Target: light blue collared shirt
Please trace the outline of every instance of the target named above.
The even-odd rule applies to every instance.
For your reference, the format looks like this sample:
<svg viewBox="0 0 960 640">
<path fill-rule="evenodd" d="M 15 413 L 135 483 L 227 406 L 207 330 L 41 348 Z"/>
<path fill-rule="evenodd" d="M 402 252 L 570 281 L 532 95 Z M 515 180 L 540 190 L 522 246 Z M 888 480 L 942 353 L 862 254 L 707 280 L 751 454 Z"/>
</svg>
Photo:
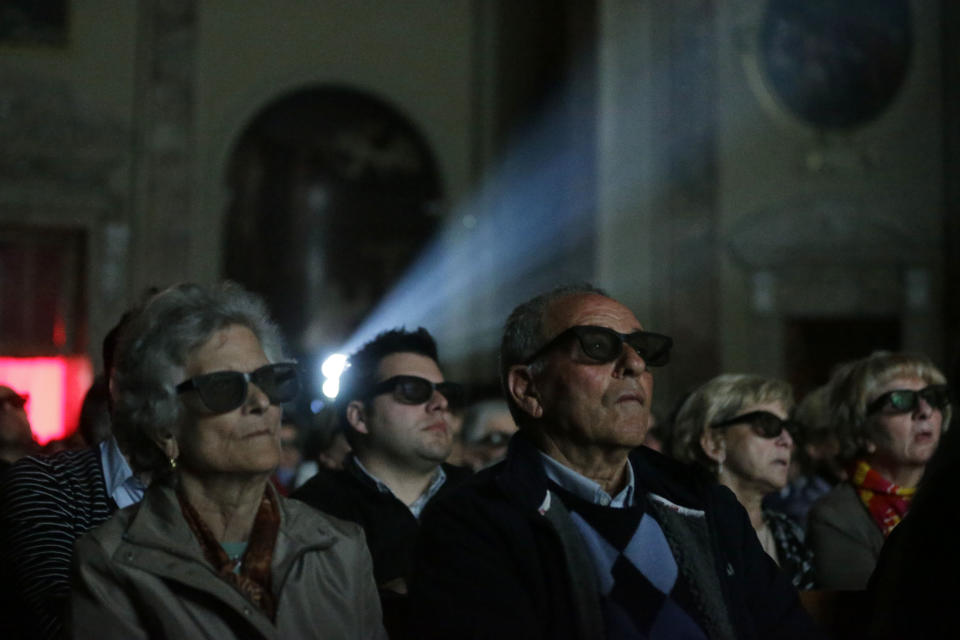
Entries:
<svg viewBox="0 0 960 640">
<path fill-rule="evenodd" d="M 446 475 L 442 467 L 438 466 L 431 482 L 425 490 L 414 502 L 407 506 L 415 518 L 419 519 L 421 512 L 428 502 L 434 497 L 446 480 Z M 374 482 L 379 492 L 394 495 L 391 489 L 365 468 L 364 466 L 356 456 L 351 456 L 356 467 Z"/>
<path fill-rule="evenodd" d="M 601 485 L 566 466 L 541 451 L 539 451 L 547 477 L 566 490 L 583 499 L 597 505 L 618 508 L 623 508 L 632 506 L 634 502 L 635 480 L 632 466 L 628 461 L 626 466 L 627 474 L 627 485 L 614 496 L 610 496 Z"/>
<path fill-rule="evenodd" d="M 120 450 L 115 437 L 111 436 L 99 444 L 101 462 L 107 494 L 112 498 L 121 509 L 139 502 L 143 497 L 146 486 L 133 473 L 123 454 Z"/>
</svg>

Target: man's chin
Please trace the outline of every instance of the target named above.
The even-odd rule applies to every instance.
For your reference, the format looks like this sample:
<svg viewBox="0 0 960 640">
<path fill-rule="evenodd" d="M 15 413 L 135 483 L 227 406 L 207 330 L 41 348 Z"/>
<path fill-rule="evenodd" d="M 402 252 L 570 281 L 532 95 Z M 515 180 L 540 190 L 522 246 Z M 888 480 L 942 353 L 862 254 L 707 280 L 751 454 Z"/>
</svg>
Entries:
<svg viewBox="0 0 960 640">
<path fill-rule="evenodd" d="M 450 455 L 453 449 L 452 444 L 450 446 L 442 447 L 425 447 L 419 452 L 422 459 L 432 463 L 438 464 L 445 462 Z"/>
</svg>

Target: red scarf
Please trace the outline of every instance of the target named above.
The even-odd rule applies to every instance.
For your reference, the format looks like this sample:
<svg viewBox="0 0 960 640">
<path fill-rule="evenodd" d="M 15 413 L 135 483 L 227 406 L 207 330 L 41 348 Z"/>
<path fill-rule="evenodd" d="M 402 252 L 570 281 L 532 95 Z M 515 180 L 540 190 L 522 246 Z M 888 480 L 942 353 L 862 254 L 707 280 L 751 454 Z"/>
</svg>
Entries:
<svg viewBox="0 0 960 640">
<path fill-rule="evenodd" d="M 862 460 L 857 462 L 851 475 L 851 481 L 862 501 L 886 538 L 907 513 L 916 490 L 915 488 L 902 488 L 889 481 L 876 471 L 871 468 L 869 464 Z"/>
<path fill-rule="evenodd" d="M 271 567 L 273 550 L 276 542 L 280 521 L 279 510 L 270 491 L 265 488 L 243 557 L 232 561 L 196 511 L 178 489 L 177 495 L 183 515 L 198 541 L 206 559 L 216 571 L 220 578 L 234 586 L 271 619 L 275 619 L 276 603 L 271 587 Z M 239 562 L 240 572 L 234 572 Z"/>
</svg>

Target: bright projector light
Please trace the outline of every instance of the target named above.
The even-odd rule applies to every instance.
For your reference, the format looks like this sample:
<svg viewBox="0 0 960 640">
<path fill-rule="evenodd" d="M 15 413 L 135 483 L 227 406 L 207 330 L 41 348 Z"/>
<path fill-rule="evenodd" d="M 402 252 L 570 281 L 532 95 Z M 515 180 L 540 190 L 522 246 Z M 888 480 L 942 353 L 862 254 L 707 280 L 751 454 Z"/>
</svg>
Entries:
<svg viewBox="0 0 960 640">
<path fill-rule="evenodd" d="M 325 396 L 331 399 L 335 399 L 339 391 L 339 378 L 332 378 L 324 381 L 322 386 L 322 390 Z"/>
<path fill-rule="evenodd" d="M 325 396 L 331 399 L 335 398 L 339 391 L 339 379 L 346 366 L 347 356 L 343 354 L 332 354 L 321 364 L 321 372 L 325 379 L 322 385 L 322 390 Z"/>
<path fill-rule="evenodd" d="M 336 353 L 331 355 L 325 360 L 321 366 L 321 372 L 326 379 L 339 379 L 345 367 L 347 359 L 347 355 Z"/>
</svg>

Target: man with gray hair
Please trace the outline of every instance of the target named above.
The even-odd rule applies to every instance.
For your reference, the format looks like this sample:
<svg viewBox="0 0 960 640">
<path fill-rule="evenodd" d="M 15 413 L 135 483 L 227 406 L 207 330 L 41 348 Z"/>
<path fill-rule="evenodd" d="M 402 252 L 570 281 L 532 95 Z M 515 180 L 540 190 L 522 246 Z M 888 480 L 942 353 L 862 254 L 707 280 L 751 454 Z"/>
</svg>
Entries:
<svg viewBox="0 0 960 640">
<path fill-rule="evenodd" d="M 745 513 L 732 494 L 704 475 L 640 446 L 648 428 L 653 387 L 651 368 L 668 362 L 672 339 L 644 330 L 631 311 L 599 289 L 586 285 L 556 289 L 517 307 L 508 319 L 501 345 L 501 383 L 520 431 L 511 440 L 506 461 L 479 473 L 459 490 L 437 500 L 423 517 L 411 595 L 422 637 L 593 639 L 616 638 L 806 638 L 819 636 L 788 580 L 763 551 Z"/>
</svg>

